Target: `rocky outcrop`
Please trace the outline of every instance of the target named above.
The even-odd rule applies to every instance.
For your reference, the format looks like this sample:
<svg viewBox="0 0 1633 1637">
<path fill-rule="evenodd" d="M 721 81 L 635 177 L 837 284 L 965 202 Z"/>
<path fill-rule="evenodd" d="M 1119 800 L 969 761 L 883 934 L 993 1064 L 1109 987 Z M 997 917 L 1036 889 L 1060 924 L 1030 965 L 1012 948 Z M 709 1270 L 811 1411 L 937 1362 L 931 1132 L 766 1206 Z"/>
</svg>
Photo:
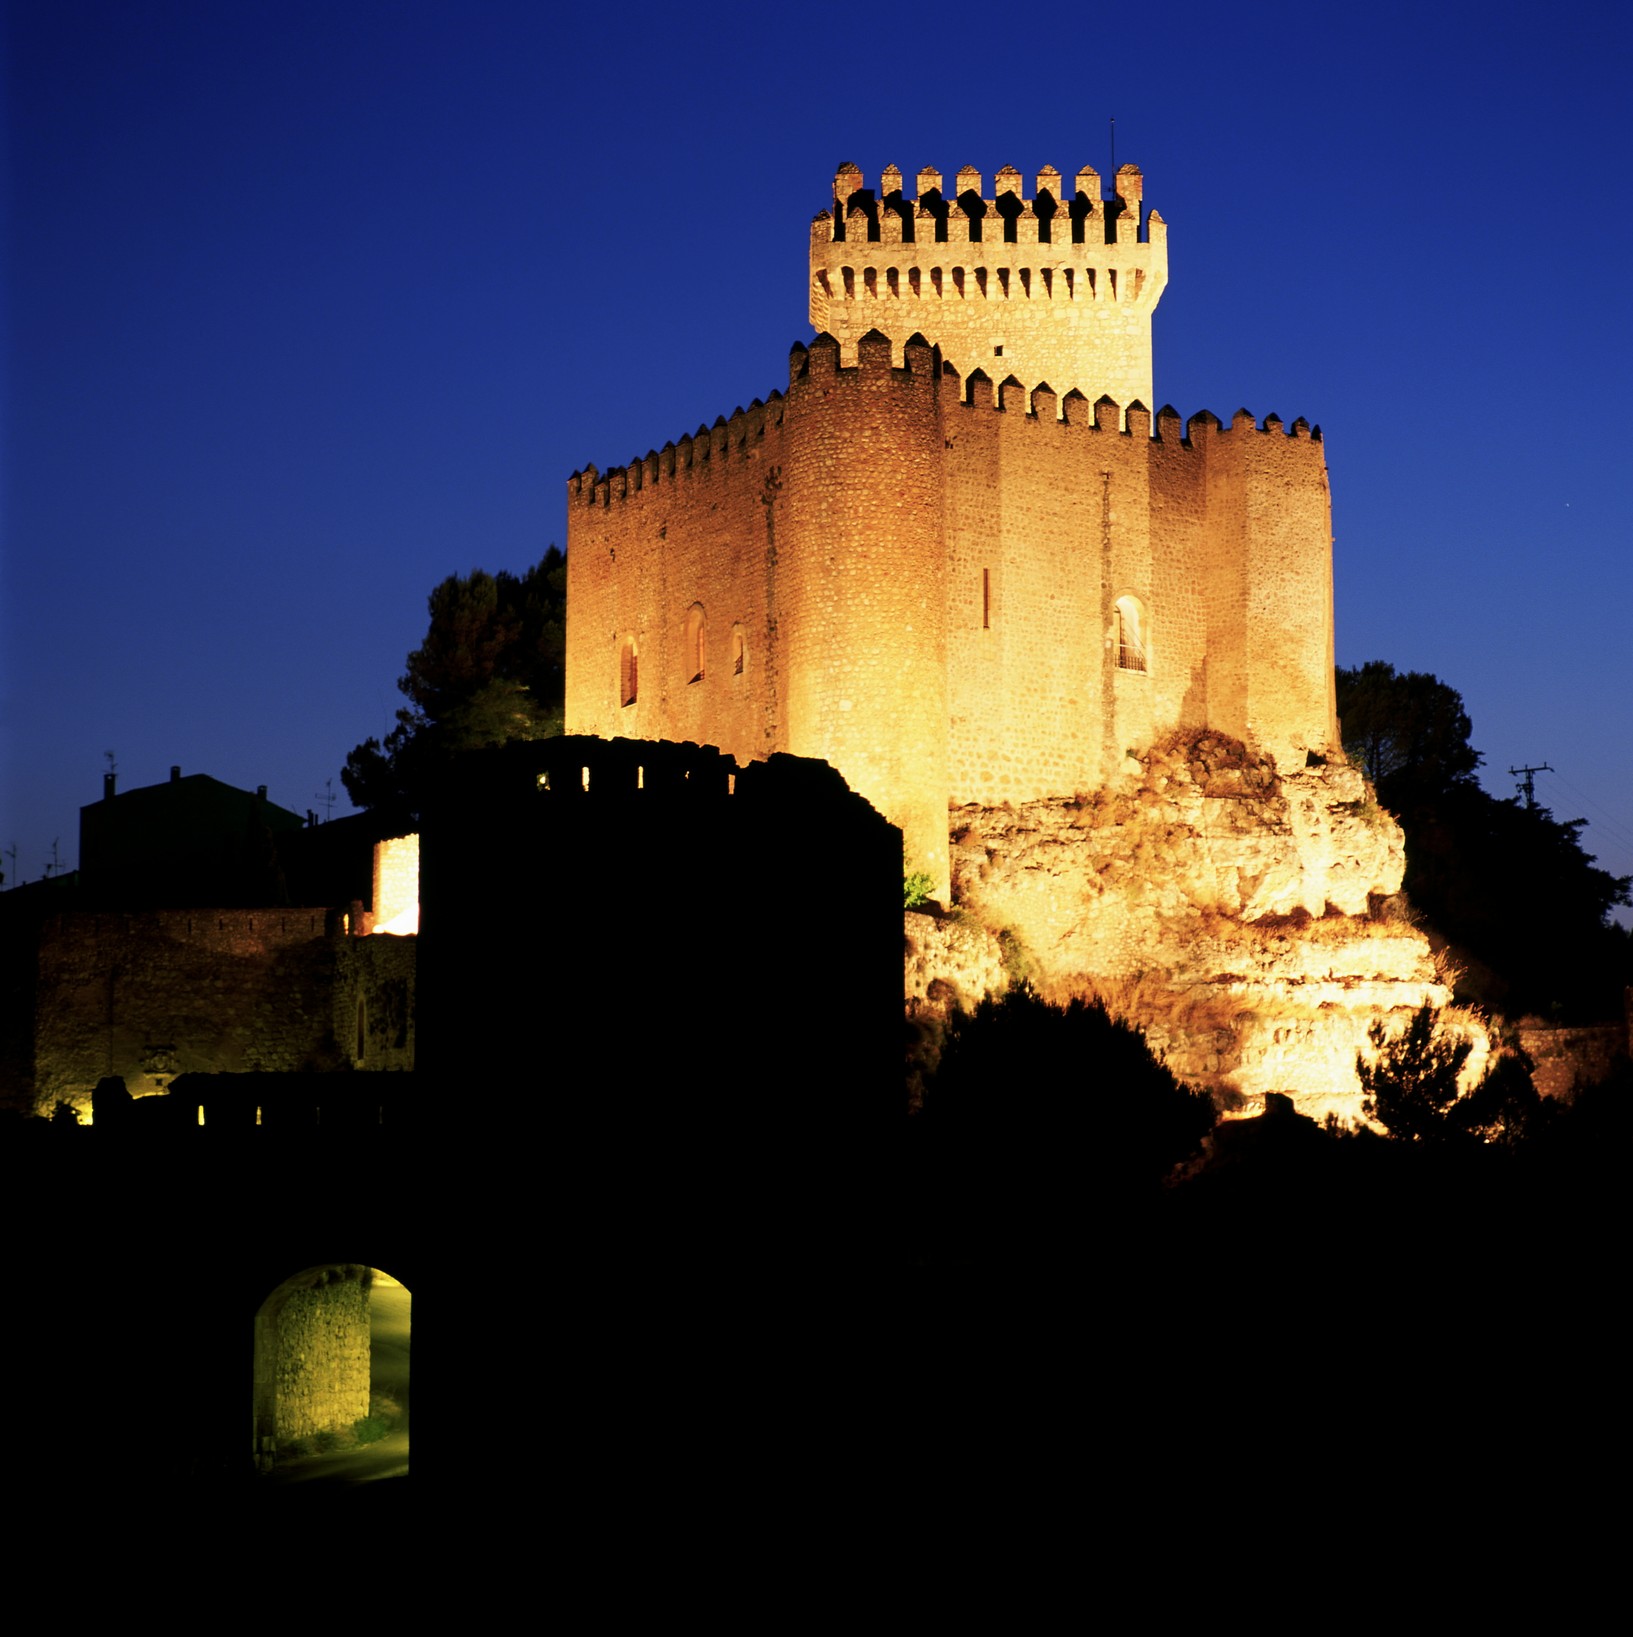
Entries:
<svg viewBox="0 0 1633 1637">
<path fill-rule="evenodd" d="M 1210 1088 L 1223 1106 L 1256 1112 L 1267 1092 L 1286 1092 L 1305 1114 L 1361 1117 L 1355 1062 L 1372 1023 L 1451 1000 L 1427 939 L 1406 918 L 1397 898 L 1404 866 L 1403 832 L 1376 804 L 1359 771 L 1337 762 L 1285 771 L 1226 736 L 1205 732 L 1174 736 L 1141 758 L 1127 758 L 1122 781 L 1094 795 L 953 811 L 951 860 L 954 903 L 1003 942 L 1009 967 L 1023 966 L 1045 994 L 1094 993 L 1136 1024 L 1181 1078 Z M 910 990 L 930 999 L 937 975 L 926 938 L 915 971 L 910 951 Z M 962 994 L 980 962 L 966 951 L 942 979 Z"/>
</svg>

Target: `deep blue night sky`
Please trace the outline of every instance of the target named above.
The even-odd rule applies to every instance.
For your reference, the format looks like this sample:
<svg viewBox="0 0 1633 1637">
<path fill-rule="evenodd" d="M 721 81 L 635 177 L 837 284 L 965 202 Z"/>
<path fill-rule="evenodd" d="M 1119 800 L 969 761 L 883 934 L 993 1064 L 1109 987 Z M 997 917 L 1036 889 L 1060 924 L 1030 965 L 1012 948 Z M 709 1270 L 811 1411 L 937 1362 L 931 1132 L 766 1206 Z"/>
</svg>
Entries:
<svg viewBox="0 0 1633 1637">
<path fill-rule="evenodd" d="M 1509 764 L 1549 761 L 1537 791 L 1616 873 L 1633 873 L 1633 529 L 1619 408 L 1633 372 L 1633 202 L 1623 115 L 1633 72 L 1633 11 L 1621 4 L 1126 8 L 626 6 L 559 19 L 539 3 L 41 3 L 11 5 L 5 42 L 0 519 L 0 839 L 8 881 L 77 862 L 77 808 L 100 794 L 104 750 L 116 751 L 122 789 L 164 780 L 172 762 L 311 808 L 353 744 L 390 726 L 404 654 L 424 635 L 426 594 L 449 572 L 525 567 L 565 533 L 564 479 L 579 465 L 622 462 L 785 384 L 787 347 L 806 338 L 806 235 L 839 161 L 982 170 L 1107 166 L 1107 116 L 1170 227 L 1171 283 L 1156 316 L 1156 397 L 1180 409 L 1303 415 L 1323 426 L 1334 489 L 1338 658 L 1434 672 L 1464 694 L 1489 789 L 1510 794 Z"/>
</svg>

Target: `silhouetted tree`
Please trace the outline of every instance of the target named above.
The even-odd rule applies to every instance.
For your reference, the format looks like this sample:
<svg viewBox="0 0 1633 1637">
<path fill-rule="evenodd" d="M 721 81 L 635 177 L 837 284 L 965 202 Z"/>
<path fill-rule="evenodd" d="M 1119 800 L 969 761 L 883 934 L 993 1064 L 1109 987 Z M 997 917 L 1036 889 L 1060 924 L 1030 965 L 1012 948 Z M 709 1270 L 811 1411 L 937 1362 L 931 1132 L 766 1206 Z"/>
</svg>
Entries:
<svg viewBox="0 0 1633 1637">
<path fill-rule="evenodd" d="M 1357 1058 L 1357 1072 L 1364 1093 L 1363 1111 L 1385 1128 L 1391 1136 L 1411 1141 L 1442 1141 L 1455 1133 L 1446 1116 L 1459 1095 L 1459 1078 L 1472 1051 L 1472 1042 L 1441 1029 L 1434 1009 L 1425 1004 L 1415 1012 L 1404 1030 L 1392 1036 L 1382 1019 L 1372 1024 L 1367 1032 L 1376 1054 L 1372 1062 L 1363 1054 Z"/>
<path fill-rule="evenodd" d="M 372 737 L 353 749 L 340 776 L 354 804 L 361 808 L 398 807 L 417 817 L 424 791 L 445 772 L 453 753 L 515 740 L 544 738 L 562 732 L 564 699 L 566 569 L 564 553 L 552 545 L 541 562 L 521 576 L 477 570 L 466 576 L 450 576 L 429 597 L 430 624 L 424 643 L 409 654 L 398 687 L 411 703 L 397 712 L 397 724 L 382 742 Z"/>
<path fill-rule="evenodd" d="M 1075 998 L 1064 1006 L 1051 1005 L 1022 983 L 1000 997 L 987 996 L 971 1012 L 955 1011 L 949 1021 L 937 1066 L 925 1085 L 923 1119 L 944 1146 L 1016 1180 L 1040 1179 L 1063 1195 L 1092 1199 L 1097 1191 L 1153 1188 L 1175 1166 L 1197 1152 L 1217 1117 L 1209 1097 L 1182 1085 L 1151 1052 L 1138 1029 L 1109 1016 L 1102 1005 Z"/>
<path fill-rule="evenodd" d="M 1545 810 L 1488 795 L 1473 778 L 1482 757 L 1469 743 L 1470 723 L 1456 691 L 1423 672 L 1400 675 L 1383 662 L 1337 671 L 1338 704 L 1346 752 L 1372 777 L 1381 803 L 1399 819 L 1407 837 L 1405 892 L 1433 929 L 1492 975 L 1467 982 L 1464 993 L 1514 1015 L 1529 1011 L 1576 1019 L 1610 1015 L 1620 1008 L 1622 989 L 1633 976 L 1633 939 L 1608 918 L 1615 906 L 1628 904 L 1633 878 L 1619 878 L 1597 868 L 1579 839 L 1586 820 L 1557 821 Z"/>
<path fill-rule="evenodd" d="M 1345 751 L 1382 793 L 1387 785 L 1397 796 L 1407 787 L 1438 791 L 1472 778 L 1483 759 L 1469 742 L 1472 726 L 1458 693 L 1429 673 L 1399 673 L 1387 662 L 1371 661 L 1358 668 L 1337 670 L 1338 705 Z"/>
</svg>

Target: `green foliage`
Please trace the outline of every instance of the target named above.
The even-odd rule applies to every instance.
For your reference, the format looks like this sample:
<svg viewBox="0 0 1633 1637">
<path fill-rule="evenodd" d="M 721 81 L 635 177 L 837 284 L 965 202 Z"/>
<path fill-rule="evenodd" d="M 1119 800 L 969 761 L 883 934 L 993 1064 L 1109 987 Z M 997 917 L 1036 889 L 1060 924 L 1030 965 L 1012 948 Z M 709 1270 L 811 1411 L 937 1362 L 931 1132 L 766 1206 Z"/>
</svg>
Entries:
<svg viewBox="0 0 1633 1637">
<path fill-rule="evenodd" d="M 1029 984 L 1035 968 L 1033 957 L 1017 930 L 1006 925 L 998 930 L 997 937 L 1004 971 L 1012 986 L 1025 986 Z"/>
<path fill-rule="evenodd" d="M 436 587 L 429 598 L 430 624 L 423 644 L 409 654 L 398 687 L 411 703 L 397 711 L 397 724 L 382 742 L 372 737 L 353 749 L 341 774 L 353 803 L 362 808 L 396 807 L 416 816 L 425 791 L 433 785 L 454 753 L 520 739 L 538 739 L 563 731 L 565 655 L 566 565 L 562 552 L 552 545 L 541 562 L 521 576 L 477 570 L 466 576 L 451 576 Z"/>
<path fill-rule="evenodd" d="M 355 1422 L 352 1429 L 352 1436 L 358 1445 L 366 1445 L 380 1440 L 392 1431 L 401 1415 L 400 1407 L 393 1398 L 383 1393 L 376 1393 L 371 1395 L 368 1415 Z"/>
<path fill-rule="evenodd" d="M 904 909 L 915 910 L 920 908 L 930 901 L 934 882 L 930 875 L 923 871 L 913 871 L 904 875 Z"/>
</svg>

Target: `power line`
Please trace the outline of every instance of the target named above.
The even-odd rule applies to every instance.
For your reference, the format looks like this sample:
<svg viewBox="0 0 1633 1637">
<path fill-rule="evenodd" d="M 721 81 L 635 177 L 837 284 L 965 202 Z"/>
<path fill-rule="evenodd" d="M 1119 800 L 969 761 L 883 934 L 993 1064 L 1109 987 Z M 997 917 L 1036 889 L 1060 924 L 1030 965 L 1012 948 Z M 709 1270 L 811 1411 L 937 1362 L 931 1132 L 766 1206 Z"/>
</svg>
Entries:
<svg viewBox="0 0 1633 1637">
<path fill-rule="evenodd" d="M 1556 770 L 1550 770 L 1564 787 L 1578 799 L 1603 816 L 1593 822 L 1600 825 L 1625 846 L 1633 850 L 1633 831 L 1584 792 L 1570 783 Z"/>
</svg>

